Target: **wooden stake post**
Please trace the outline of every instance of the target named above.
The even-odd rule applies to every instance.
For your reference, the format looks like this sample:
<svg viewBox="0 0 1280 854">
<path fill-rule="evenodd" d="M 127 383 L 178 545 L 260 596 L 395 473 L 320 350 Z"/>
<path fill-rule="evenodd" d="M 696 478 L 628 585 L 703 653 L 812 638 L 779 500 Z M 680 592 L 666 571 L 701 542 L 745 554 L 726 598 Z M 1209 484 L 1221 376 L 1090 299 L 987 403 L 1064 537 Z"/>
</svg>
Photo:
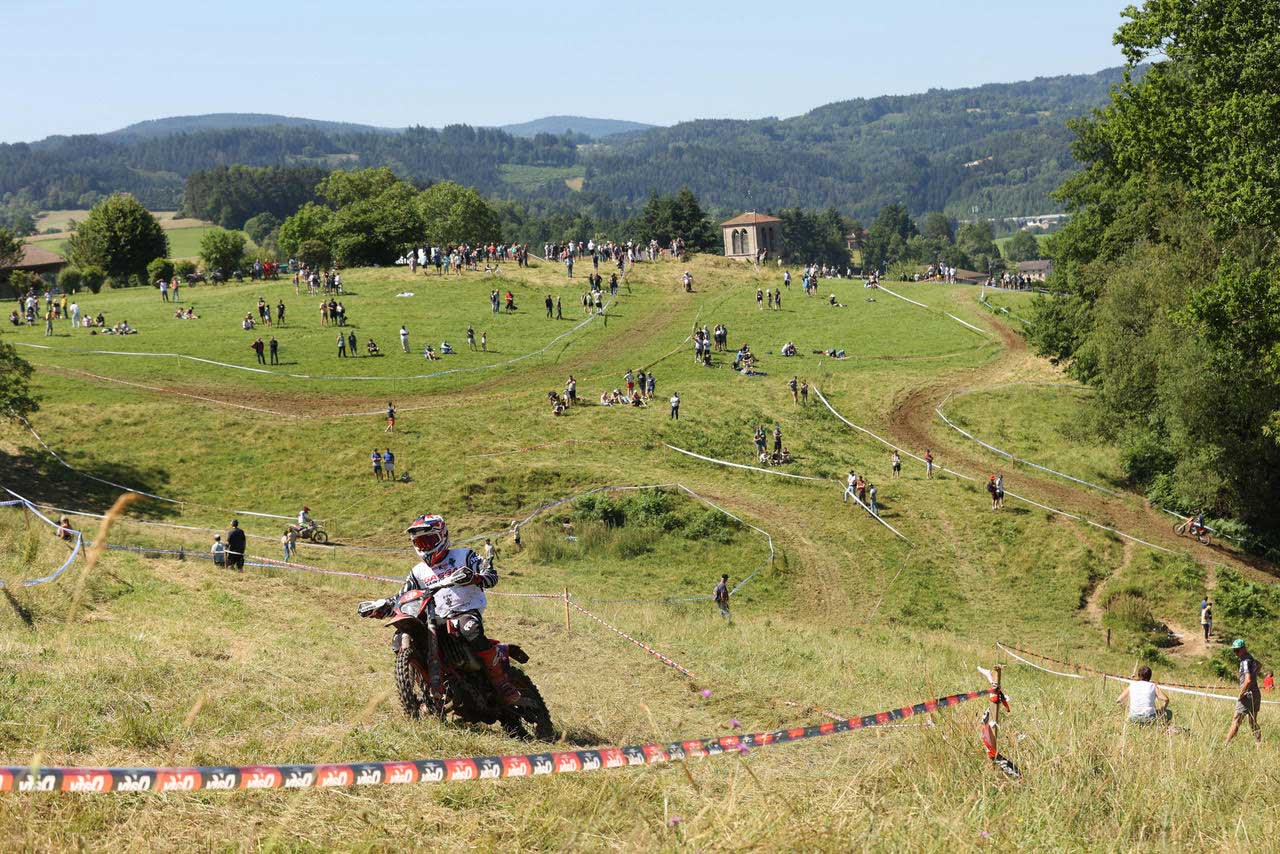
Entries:
<svg viewBox="0 0 1280 854">
<path fill-rule="evenodd" d="M 1001 704 L 999 701 L 1002 696 L 1002 665 L 998 664 L 993 667 L 993 672 L 995 677 L 994 682 L 997 697 L 997 701 L 994 705 L 993 724 L 992 729 L 993 739 L 993 743 L 998 744 L 999 724 L 1000 720 Z"/>
<path fill-rule="evenodd" d="M 566 633 L 571 633 L 571 620 L 570 595 L 567 586 L 563 591 L 564 603 L 564 614 Z"/>
</svg>

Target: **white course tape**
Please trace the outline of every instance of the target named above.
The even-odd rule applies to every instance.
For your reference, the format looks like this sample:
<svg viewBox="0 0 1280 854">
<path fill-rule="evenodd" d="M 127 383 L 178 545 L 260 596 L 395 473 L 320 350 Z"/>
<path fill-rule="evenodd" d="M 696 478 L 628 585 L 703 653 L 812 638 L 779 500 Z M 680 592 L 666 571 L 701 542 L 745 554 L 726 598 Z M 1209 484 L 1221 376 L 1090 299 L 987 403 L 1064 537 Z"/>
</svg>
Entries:
<svg viewBox="0 0 1280 854">
<path fill-rule="evenodd" d="M 70 347 L 56 347 L 25 342 L 14 342 L 15 346 L 19 346 L 56 352 L 90 355 L 127 356 L 150 358 L 168 358 L 184 360 L 247 372 L 294 379 L 320 381 L 383 381 L 396 382 L 410 380 L 424 380 L 452 374 L 491 370 L 508 366 L 543 353 L 567 336 L 573 334 L 597 317 L 604 315 L 614 300 L 610 299 L 602 307 L 600 313 L 594 313 L 568 330 L 556 336 L 539 349 L 507 360 L 486 365 L 450 369 L 424 374 L 404 376 L 349 376 L 315 375 L 292 373 L 221 362 L 181 353 L 154 353 L 89 349 Z"/>
<path fill-rule="evenodd" d="M 185 502 L 151 493 L 101 478 L 78 469 L 67 462 L 52 449 L 42 438 L 26 418 L 17 416 L 46 451 L 58 462 L 69 470 L 85 478 L 128 492 L 133 492 L 163 502 L 181 506 L 187 503 L 203 506 L 199 502 Z M 241 515 L 287 520 L 292 520 L 294 517 L 243 510 L 232 510 L 227 511 Z"/>
<path fill-rule="evenodd" d="M 885 287 L 883 284 L 877 284 L 877 288 L 881 291 L 899 299 L 928 310 L 933 310 L 927 305 L 902 295 Z M 942 312 L 948 317 L 975 332 L 986 337 L 990 337 L 986 331 L 956 316 L 946 312 Z"/>
<path fill-rule="evenodd" d="M 910 543 L 911 541 L 886 521 L 877 513 L 873 511 L 869 506 L 859 499 L 855 492 L 846 487 L 844 494 L 851 498 L 874 519 L 904 541 Z"/>
<path fill-rule="evenodd" d="M 1107 531 L 1134 542 L 1168 554 L 1180 554 L 1180 552 L 1142 539 L 1115 528 L 1098 523 L 1076 514 L 1040 503 L 1005 489 L 1006 496 L 1046 511 L 1082 522 L 1090 526 Z M 816 386 L 810 387 L 833 415 L 850 427 L 871 437 L 891 448 L 898 449 L 898 447 L 868 430 L 851 422 L 834 409 Z M 978 478 L 950 469 L 938 466 L 938 470 L 971 482 L 978 482 Z M 909 452 L 900 450 L 901 453 L 923 463 L 924 459 Z"/>
<path fill-rule="evenodd" d="M 1093 674 L 1072 674 L 1055 671 L 1032 662 L 1018 655 L 1002 644 L 997 641 L 996 646 L 1011 657 L 1024 664 L 1047 673 L 1061 677 L 1079 679 L 1103 677 Z M 1163 684 L 1156 681 L 1157 687 L 1164 691 L 1194 696 L 1232 701 L 1239 700 L 1238 696 L 1220 694 Z M 1106 679 L 1135 685 L 1139 680 L 1107 674 Z M 1273 705 L 1280 705 L 1280 701 L 1262 700 L 1262 704 Z"/>
<path fill-rule="evenodd" d="M 683 449 L 667 443 L 663 443 L 666 448 L 684 455 L 720 465 L 778 476 L 807 481 L 826 481 L 830 479 L 802 475 L 779 471 L 712 458 Z"/>
<path fill-rule="evenodd" d="M 1105 487 L 1018 457 L 1007 451 L 992 445 L 982 440 L 958 426 L 947 417 L 942 408 L 953 395 L 949 394 L 939 406 L 935 407 L 935 411 L 947 426 L 979 445 L 1014 462 L 1057 476 L 1116 497 L 1120 497 L 1120 493 Z"/>
</svg>

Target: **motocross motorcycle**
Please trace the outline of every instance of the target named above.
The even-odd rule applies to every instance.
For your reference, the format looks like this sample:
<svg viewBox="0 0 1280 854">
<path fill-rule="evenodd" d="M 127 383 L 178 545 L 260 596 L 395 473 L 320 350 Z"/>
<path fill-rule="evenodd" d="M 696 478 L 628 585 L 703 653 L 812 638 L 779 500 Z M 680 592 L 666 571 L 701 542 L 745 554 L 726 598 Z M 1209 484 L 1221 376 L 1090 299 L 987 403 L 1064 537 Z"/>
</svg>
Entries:
<svg viewBox="0 0 1280 854">
<path fill-rule="evenodd" d="M 317 544 L 326 544 L 328 540 L 327 532 L 318 524 L 313 521 L 310 525 L 304 526 L 293 525 L 293 527 L 296 530 L 299 540 L 308 540 Z"/>
<path fill-rule="evenodd" d="M 447 619 L 436 615 L 434 595 L 439 590 L 471 582 L 467 570 L 458 570 L 420 590 L 407 591 L 382 602 L 360 602 L 359 612 L 362 617 L 384 617 L 395 632 L 391 645 L 395 655 L 394 676 L 401 705 L 406 715 L 414 720 L 427 713 L 443 721 L 450 716 L 464 723 L 500 724 L 508 735 L 522 739 L 555 740 L 555 732 L 547 706 L 531 679 L 511 662 L 526 663 L 530 657 L 516 644 L 495 643 L 499 662 L 522 697 L 515 705 L 505 705 L 494 691 L 486 669 Z"/>
</svg>

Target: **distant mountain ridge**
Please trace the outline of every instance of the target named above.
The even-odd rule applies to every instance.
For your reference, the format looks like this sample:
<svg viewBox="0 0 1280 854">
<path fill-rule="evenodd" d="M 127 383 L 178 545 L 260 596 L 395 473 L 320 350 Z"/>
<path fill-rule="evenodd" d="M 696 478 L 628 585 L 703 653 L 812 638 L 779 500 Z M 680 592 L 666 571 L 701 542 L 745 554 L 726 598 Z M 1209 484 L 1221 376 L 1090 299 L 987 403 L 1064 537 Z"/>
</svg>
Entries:
<svg viewBox="0 0 1280 854">
<path fill-rule="evenodd" d="M 153 139 L 179 133 L 276 127 L 303 128 L 336 134 L 353 133 L 399 133 L 406 129 L 270 114 L 248 113 L 213 113 L 196 115 L 166 117 L 138 122 L 100 135 L 109 139 Z M 624 133 L 652 129 L 655 125 L 625 120 L 559 115 L 497 126 L 501 130 L 517 137 L 529 138 L 541 133 L 560 135 L 571 132 L 598 140 Z"/>
<path fill-rule="evenodd" d="M 215 113 L 196 115 L 167 117 L 143 121 L 103 134 L 102 137 L 118 139 L 127 138 L 140 139 L 157 138 L 177 133 L 192 133 L 205 131 L 259 128 L 276 126 L 313 129 L 329 133 L 361 133 L 365 132 L 392 133 L 400 132 L 400 128 L 386 128 L 363 124 L 321 120 L 270 114 L 244 113 Z"/>
<path fill-rule="evenodd" d="M 389 128 L 259 114 L 217 114 L 159 119 L 105 134 L 50 137 L 39 142 L 0 145 L 0 197 L 47 209 L 83 209 L 110 192 L 127 191 L 158 211 L 180 207 L 187 175 L 221 166 L 304 166 L 330 170 L 385 166 L 421 184 L 450 179 L 536 211 L 579 214 L 614 222 L 638 209 L 652 193 L 671 193 L 688 186 L 712 214 L 830 207 L 867 221 L 886 204 L 903 201 L 913 215 L 940 210 L 955 218 L 1024 216 L 1061 210 L 1051 193 L 1076 169 L 1068 122 L 1108 103 L 1111 87 L 1122 80 L 1122 68 L 1097 73 L 835 102 L 787 119 L 701 120 L 645 129 L 638 123 L 561 115 L 499 128 L 465 126 Z M 592 134 L 609 133 L 583 146 Z"/>
<path fill-rule="evenodd" d="M 595 140 L 599 140 L 625 133 L 650 130 L 656 125 L 625 120 L 605 119 L 576 116 L 550 116 L 519 123 L 502 125 L 499 129 L 518 137 L 531 137 L 541 133 L 549 133 L 559 135 L 570 132 L 587 136 Z"/>
</svg>

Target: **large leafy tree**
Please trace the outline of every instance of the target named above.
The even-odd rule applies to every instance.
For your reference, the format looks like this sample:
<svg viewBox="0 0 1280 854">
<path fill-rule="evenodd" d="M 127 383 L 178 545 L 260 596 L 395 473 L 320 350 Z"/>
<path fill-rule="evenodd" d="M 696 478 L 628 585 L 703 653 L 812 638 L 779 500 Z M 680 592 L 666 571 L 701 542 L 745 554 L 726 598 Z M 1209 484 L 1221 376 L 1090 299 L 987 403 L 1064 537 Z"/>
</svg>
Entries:
<svg viewBox="0 0 1280 854">
<path fill-rule="evenodd" d="M 916 227 L 904 205 L 894 203 L 883 207 L 869 229 L 867 238 L 863 250 L 864 266 L 870 269 L 882 269 L 893 263 L 907 259 L 909 254 L 907 241 L 917 233 Z"/>
<path fill-rule="evenodd" d="M 215 228 L 206 233 L 201 239 L 200 248 L 200 257 L 207 269 L 220 271 L 224 275 L 228 275 L 240 267 L 245 257 L 246 239 L 244 233 Z"/>
<path fill-rule="evenodd" d="M 440 247 L 465 243 L 485 243 L 501 240 L 501 225 L 498 214 L 475 190 L 449 181 L 433 184 L 417 196 L 417 213 L 422 224 L 422 234 L 427 244 Z"/>
<path fill-rule="evenodd" d="M 1074 153 L 1086 167 L 1059 190 L 1074 215 L 1064 230 L 1049 241 L 1059 296 L 1041 301 L 1031 336 L 1039 351 L 1067 364 L 1074 375 L 1098 388 L 1098 424 L 1120 443 L 1128 473 L 1158 503 L 1237 516 L 1263 529 L 1280 528 L 1273 510 L 1280 497 L 1280 256 L 1275 239 L 1280 214 L 1280 0 L 1151 0 L 1140 7 L 1129 7 L 1115 39 L 1129 62 L 1129 72 L 1105 109 L 1075 125 Z"/>
<path fill-rule="evenodd" d="M 0 277 L 7 277 L 8 269 L 18 264 L 24 256 L 23 244 L 20 238 L 11 231 L 5 228 L 0 228 Z"/>
<path fill-rule="evenodd" d="M 25 417 L 38 410 L 38 403 L 30 388 L 30 378 L 33 372 L 32 366 L 18 355 L 16 349 L 11 345 L 0 341 L 0 417 Z"/>
<path fill-rule="evenodd" d="M 303 244 L 310 242 L 326 243 L 329 239 L 329 228 L 334 216 L 333 210 L 317 203 L 307 202 L 297 212 L 286 218 L 279 228 L 278 242 L 282 251 L 291 256 L 297 256 Z"/>
<path fill-rule="evenodd" d="M 147 266 L 153 259 L 168 257 L 168 239 L 157 219 L 131 195 L 116 194 L 100 202 L 92 208 L 84 221 L 78 224 L 67 244 L 70 260 L 78 267 L 98 266 L 114 280 L 119 281 L 130 277 L 145 278 Z"/>
</svg>

